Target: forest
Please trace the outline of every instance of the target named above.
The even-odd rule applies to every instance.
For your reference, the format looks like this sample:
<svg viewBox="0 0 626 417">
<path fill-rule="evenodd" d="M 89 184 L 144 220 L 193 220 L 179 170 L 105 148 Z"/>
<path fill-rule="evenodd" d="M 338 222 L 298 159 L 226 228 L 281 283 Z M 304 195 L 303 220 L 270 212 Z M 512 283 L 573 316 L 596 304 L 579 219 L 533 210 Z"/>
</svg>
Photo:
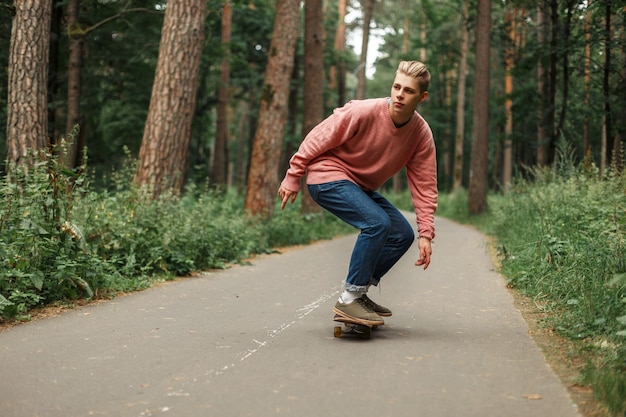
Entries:
<svg viewBox="0 0 626 417">
<path fill-rule="evenodd" d="M 623 174 L 626 127 L 626 0 L 336 0 L 0 0 L 0 194 L 0 320 L 29 320 L 32 309 L 58 302 L 109 297 L 149 286 L 155 276 L 167 279 L 238 262 L 250 255 L 343 233 L 348 229 L 322 213 L 306 195 L 280 215 L 275 215 L 276 193 L 291 156 L 311 128 L 349 100 L 388 96 L 399 60 L 423 61 L 432 75 L 428 99 L 417 108 L 431 126 L 436 142 L 441 215 L 469 223 L 498 238 L 497 249 L 508 284 L 528 296 L 547 318 L 544 325 L 575 344 L 582 386 L 590 386 L 612 416 L 626 413 L 626 195 L 626 178 Z M 405 177 L 396 174 L 382 189 L 402 208 L 409 211 Z"/>
<path fill-rule="evenodd" d="M 74 145 L 65 161 L 69 167 L 78 167 L 84 149 L 88 150 L 90 166 L 101 172 L 124 163 L 126 147 L 132 156 L 146 161 L 153 156 L 139 153 L 151 141 L 164 153 L 171 150 L 170 160 L 159 171 L 178 170 L 178 180 L 166 185 L 182 190 L 185 184 L 201 182 L 246 188 L 256 135 L 260 140 L 278 134 L 272 150 L 277 162 L 261 164 L 259 176 L 282 176 L 288 157 L 312 123 L 305 118 L 321 119 L 350 99 L 388 95 L 390 82 L 399 59 L 411 59 L 425 61 L 433 77 L 428 101 L 419 108 L 433 128 L 438 148 L 441 191 L 469 186 L 471 159 L 484 161 L 485 174 L 476 175 L 489 190 L 501 190 L 526 166 L 548 166 L 553 162 L 555 145 L 560 138 L 574 146 L 577 157 L 603 169 L 617 157 L 624 137 L 626 60 L 623 2 L 526 1 L 485 3 L 489 14 L 481 21 L 475 1 L 439 1 L 429 0 L 324 2 L 275 15 L 280 1 L 213 1 L 201 2 L 181 1 L 179 13 L 167 21 L 165 2 L 94 0 L 4 1 L 0 10 L 0 98 L 0 131 L 7 135 L 0 152 L 12 162 L 20 159 L 13 149 L 34 148 L 72 138 Z M 11 54 L 33 53 L 17 31 L 42 31 L 48 23 L 30 27 L 39 17 L 49 23 L 50 30 L 41 34 L 40 53 L 50 57 L 45 66 L 29 69 L 39 73 L 38 86 L 11 78 Z M 176 111 L 183 116 L 167 121 L 163 115 L 149 114 L 150 100 L 161 101 L 160 112 L 170 112 L 166 97 L 158 97 L 158 81 L 167 74 L 180 83 L 172 86 L 184 100 Z M 288 87 L 283 104 L 270 113 L 277 119 L 265 125 L 260 104 L 269 82 L 263 75 L 274 76 L 274 84 Z M 196 38 L 169 40 L 184 43 L 165 50 L 165 27 L 178 19 L 185 25 L 197 25 Z M 270 48 L 279 48 L 283 71 L 265 72 Z M 39 139 L 29 138 L 22 123 L 38 123 L 45 132 Z M 11 24 L 22 15 L 17 9 L 40 6 L 45 17 L 24 10 L 25 25 Z M 476 97 L 486 103 L 485 117 L 475 121 Z M 36 92 L 46 96 L 31 104 L 42 108 L 22 106 Z M 476 58 L 481 41 L 487 48 L 486 60 Z M 19 112 L 46 112 L 35 118 L 18 116 Z M 137 176 L 147 182 L 150 174 L 140 168 Z M 186 149 L 171 148 L 168 142 L 184 143 Z M 206 17 L 192 22 L 189 13 Z M 158 59 L 175 65 L 158 67 Z M 193 85 L 195 96 L 184 92 Z M 176 75 L 177 70 L 186 69 L 184 77 Z M 489 36 L 477 36 L 483 29 Z M 290 26 L 285 19 L 297 20 Z M 472 146 L 475 140 L 485 146 Z"/>
</svg>

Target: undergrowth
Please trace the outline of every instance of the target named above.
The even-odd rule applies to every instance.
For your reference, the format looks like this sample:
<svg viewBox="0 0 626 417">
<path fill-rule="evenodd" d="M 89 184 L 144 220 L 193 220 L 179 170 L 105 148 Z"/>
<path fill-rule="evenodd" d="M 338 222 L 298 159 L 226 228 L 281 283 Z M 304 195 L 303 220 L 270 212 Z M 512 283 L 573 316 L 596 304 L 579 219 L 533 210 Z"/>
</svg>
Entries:
<svg viewBox="0 0 626 417">
<path fill-rule="evenodd" d="M 204 270 L 226 267 L 230 264 L 241 262 L 250 255 L 269 252 L 277 247 L 308 243 L 312 240 L 331 238 L 351 230 L 331 216 L 320 214 L 300 215 L 299 204 L 291 205 L 267 222 L 249 218 L 243 212 L 243 197 L 234 193 L 192 188 L 181 196 L 165 195 L 153 201 L 133 185 L 134 164 L 130 163 L 101 181 L 105 186 L 98 190 L 91 186 L 92 180 L 85 166 L 76 172 L 65 170 L 54 155 L 44 154 L 36 158 L 40 161 L 25 172 L 22 166 L 11 166 L 11 176 L 0 179 L 0 192 L 4 204 L 0 206 L 0 321 L 10 319 L 29 320 L 31 309 L 55 303 L 70 303 L 76 300 L 113 297 L 116 293 L 135 291 L 151 286 L 155 281 L 166 280 Z"/>
</svg>

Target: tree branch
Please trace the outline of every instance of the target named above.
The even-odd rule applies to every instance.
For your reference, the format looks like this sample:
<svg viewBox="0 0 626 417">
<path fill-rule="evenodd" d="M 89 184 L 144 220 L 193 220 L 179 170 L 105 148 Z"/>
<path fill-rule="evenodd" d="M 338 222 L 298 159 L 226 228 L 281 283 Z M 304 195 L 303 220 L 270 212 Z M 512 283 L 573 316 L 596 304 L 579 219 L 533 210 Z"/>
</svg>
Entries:
<svg viewBox="0 0 626 417">
<path fill-rule="evenodd" d="M 108 17 L 93 25 L 88 27 L 72 28 L 68 28 L 68 32 L 70 36 L 84 36 L 93 31 L 116 19 L 120 18 L 127 14 L 135 12 L 142 12 L 158 14 L 162 14 L 162 12 L 146 8 L 131 8 L 127 9 L 124 9 L 118 13 L 109 17 Z"/>
</svg>

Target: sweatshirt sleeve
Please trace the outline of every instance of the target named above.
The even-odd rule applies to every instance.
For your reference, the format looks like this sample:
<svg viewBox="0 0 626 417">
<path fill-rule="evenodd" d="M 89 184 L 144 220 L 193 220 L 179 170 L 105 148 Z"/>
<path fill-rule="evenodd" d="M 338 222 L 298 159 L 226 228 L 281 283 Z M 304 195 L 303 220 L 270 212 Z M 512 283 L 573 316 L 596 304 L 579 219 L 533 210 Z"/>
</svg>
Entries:
<svg viewBox="0 0 626 417">
<path fill-rule="evenodd" d="M 434 141 L 430 129 L 428 131 L 423 140 L 423 145 L 418 148 L 407 165 L 407 177 L 411 193 L 413 205 L 415 210 L 419 236 L 428 238 L 432 240 L 435 236 L 434 216 L 437 208 L 438 193 L 437 184 L 437 175 L 436 152 Z"/>
<path fill-rule="evenodd" d="M 351 110 L 353 101 L 344 106 L 335 110 L 333 114 L 317 125 L 306 135 L 299 148 L 289 161 L 289 168 L 280 186 L 292 191 L 300 191 L 300 178 L 305 175 L 307 167 L 314 159 L 328 151 L 340 145 L 352 137 L 357 130 L 358 123 L 357 119 Z"/>
</svg>

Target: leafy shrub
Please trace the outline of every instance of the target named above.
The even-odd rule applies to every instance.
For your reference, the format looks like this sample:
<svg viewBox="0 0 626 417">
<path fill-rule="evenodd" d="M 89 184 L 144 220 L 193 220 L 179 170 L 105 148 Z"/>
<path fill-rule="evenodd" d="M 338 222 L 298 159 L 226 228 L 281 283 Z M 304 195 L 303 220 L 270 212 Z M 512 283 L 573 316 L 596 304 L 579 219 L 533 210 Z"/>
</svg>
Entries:
<svg viewBox="0 0 626 417">
<path fill-rule="evenodd" d="M 120 291 L 132 291 L 149 287 L 154 280 L 187 275 L 196 271 L 224 267 L 257 253 L 266 253 L 273 247 L 302 244 L 352 231 L 333 217 L 320 214 L 301 216 L 299 202 L 267 221 L 257 221 L 246 216 L 243 211 L 243 198 L 231 192 L 221 193 L 210 190 L 189 189 L 180 197 L 165 195 L 153 201 L 133 184 L 134 163 L 129 163 L 104 180 L 105 189 L 93 190 L 84 166 L 77 172 L 65 170 L 53 155 L 45 154 L 37 164 L 26 172 L 19 166 L 11 167 L 11 177 L 1 179 L 0 188 L 4 203 L 0 208 L 0 318 L 15 317 L 27 319 L 30 308 L 59 301 L 111 296 Z"/>
<path fill-rule="evenodd" d="M 52 155 L 44 153 L 35 164 L 26 171 L 22 166 L 11 166 L 11 177 L 5 177 L 0 184 L 0 193 L 4 202 L 0 209 L 0 313 L 6 316 L 26 316 L 29 308 L 47 302 L 63 299 L 74 299 L 80 296 L 93 297 L 95 288 L 102 286 L 104 278 L 116 274 L 106 263 L 88 251 L 84 239 L 82 228 L 76 224 L 72 216 L 75 202 L 73 190 L 83 186 L 85 178 L 71 171 L 64 170 Z"/>
</svg>

